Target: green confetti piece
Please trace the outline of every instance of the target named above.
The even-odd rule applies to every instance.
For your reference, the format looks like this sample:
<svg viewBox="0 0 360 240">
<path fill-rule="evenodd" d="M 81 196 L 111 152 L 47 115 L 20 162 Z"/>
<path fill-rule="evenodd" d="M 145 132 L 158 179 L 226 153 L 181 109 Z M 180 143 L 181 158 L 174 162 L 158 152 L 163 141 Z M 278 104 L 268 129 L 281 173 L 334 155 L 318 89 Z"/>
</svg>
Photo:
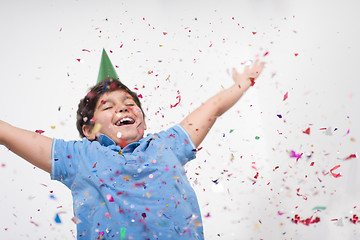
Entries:
<svg viewBox="0 0 360 240">
<path fill-rule="evenodd" d="M 257 140 L 261 138 L 258 136 L 255 137 L 256 141 Z"/>
<path fill-rule="evenodd" d="M 316 210 L 326 210 L 326 207 L 322 206 L 319 206 L 315 207 L 312 209 L 313 211 Z"/>
<path fill-rule="evenodd" d="M 232 133 L 234 130 L 235 129 L 231 129 L 229 133 Z"/>
<path fill-rule="evenodd" d="M 126 228 L 123 228 L 122 226 L 121 231 L 121 239 L 125 239 L 126 233 Z"/>
</svg>

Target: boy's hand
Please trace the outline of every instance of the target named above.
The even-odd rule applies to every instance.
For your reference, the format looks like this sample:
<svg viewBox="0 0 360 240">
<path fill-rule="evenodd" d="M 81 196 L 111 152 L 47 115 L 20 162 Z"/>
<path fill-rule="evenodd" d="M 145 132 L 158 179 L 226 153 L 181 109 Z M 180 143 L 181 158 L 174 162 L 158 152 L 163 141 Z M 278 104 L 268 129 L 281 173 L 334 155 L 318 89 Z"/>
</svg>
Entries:
<svg viewBox="0 0 360 240">
<path fill-rule="evenodd" d="M 264 62 L 259 63 L 259 60 L 256 60 L 251 68 L 248 66 L 245 67 L 244 71 L 241 75 L 233 68 L 233 80 L 236 82 L 233 86 L 217 94 L 208 100 L 198 108 L 191 113 L 180 123 L 185 129 L 189 134 L 196 147 L 198 147 L 205 137 L 216 120 L 216 118 L 220 116 L 229 109 L 240 99 L 243 94 L 249 87 L 255 83 L 255 79 L 259 76 L 264 67 Z"/>
<path fill-rule="evenodd" d="M 242 74 L 238 73 L 234 67 L 232 70 L 232 75 L 233 79 L 237 85 L 241 88 L 245 88 L 243 89 L 246 90 L 251 86 L 255 85 L 255 79 L 259 76 L 263 69 L 265 64 L 266 63 L 262 62 L 259 63 L 259 59 L 257 59 L 254 63 L 251 68 L 247 65 L 246 65 Z"/>
</svg>

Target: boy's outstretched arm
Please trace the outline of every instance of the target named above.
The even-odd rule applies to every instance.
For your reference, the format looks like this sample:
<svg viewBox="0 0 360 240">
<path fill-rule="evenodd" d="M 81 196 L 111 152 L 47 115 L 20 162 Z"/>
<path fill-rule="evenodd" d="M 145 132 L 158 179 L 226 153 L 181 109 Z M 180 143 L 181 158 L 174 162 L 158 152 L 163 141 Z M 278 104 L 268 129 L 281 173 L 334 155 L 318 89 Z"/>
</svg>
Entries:
<svg viewBox="0 0 360 240">
<path fill-rule="evenodd" d="M 7 123 L 0 120 L 0 145 L 4 145 L 10 150 L 27 161 L 45 171 L 51 173 L 51 157 L 52 139 L 48 137 L 29 131 L 14 127 Z"/>
<path fill-rule="evenodd" d="M 232 76 L 235 83 L 232 87 L 220 92 L 206 101 L 206 102 L 187 116 L 180 124 L 186 129 L 190 136 L 196 147 L 198 147 L 205 137 L 215 122 L 217 117 L 221 116 L 225 112 L 229 109 L 240 99 L 243 94 L 249 87 L 253 85 L 255 80 L 260 74 L 264 67 L 264 62 L 260 63 L 257 59 L 251 67 L 246 66 L 242 74 L 239 73 L 233 68 Z"/>
</svg>

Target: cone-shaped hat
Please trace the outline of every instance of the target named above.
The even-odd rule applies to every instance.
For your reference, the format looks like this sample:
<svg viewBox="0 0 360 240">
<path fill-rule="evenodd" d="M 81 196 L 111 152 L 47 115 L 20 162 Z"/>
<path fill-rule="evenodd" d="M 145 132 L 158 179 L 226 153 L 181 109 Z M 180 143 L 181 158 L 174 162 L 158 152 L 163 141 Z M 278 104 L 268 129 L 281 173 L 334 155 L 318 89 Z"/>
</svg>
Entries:
<svg viewBox="0 0 360 240">
<path fill-rule="evenodd" d="M 103 49 L 100 66 L 97 82 L 98 83 L 102 81 L 106 78 L 110 78 L 109 77 L 119 80 L 119 78 L 108 56 L 105 50 L 106 49 Z"/>
</svg>

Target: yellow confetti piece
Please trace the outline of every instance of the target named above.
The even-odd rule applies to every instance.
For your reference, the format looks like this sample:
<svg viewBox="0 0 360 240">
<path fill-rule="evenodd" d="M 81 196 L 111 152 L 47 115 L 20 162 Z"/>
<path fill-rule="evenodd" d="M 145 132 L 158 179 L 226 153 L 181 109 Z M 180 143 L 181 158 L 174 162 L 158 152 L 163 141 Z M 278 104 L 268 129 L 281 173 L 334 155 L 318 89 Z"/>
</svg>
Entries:
<svg viewBox="0 0 360 240">
<path fill-rule="evenodd" d="M 123 178 L 125 181 L 128 181 L 132 178 L 130 177 L 132 176 L 128 175 Z"/>
<path fill-rule="evenodd" d="M 89 192 L 85 192 L 85 196 L 88 198 L 92 198 L 91 197 L 88 193 Z"/>
<path fill-rule="evenodd" d="M 151 195 L 151 194 L 147 192 L 146 195 L 149 199 Z"/>
<path fill-rule="evenodd" d="M 180 177 L 177 176 L 172 177 L 175 178 L 175 179 Z"/>
<path fill-rule="evenodd" d="M 55 126 L 51 126 L 51 129 L 55 129 L 56 127 Z"/>
</svg>

